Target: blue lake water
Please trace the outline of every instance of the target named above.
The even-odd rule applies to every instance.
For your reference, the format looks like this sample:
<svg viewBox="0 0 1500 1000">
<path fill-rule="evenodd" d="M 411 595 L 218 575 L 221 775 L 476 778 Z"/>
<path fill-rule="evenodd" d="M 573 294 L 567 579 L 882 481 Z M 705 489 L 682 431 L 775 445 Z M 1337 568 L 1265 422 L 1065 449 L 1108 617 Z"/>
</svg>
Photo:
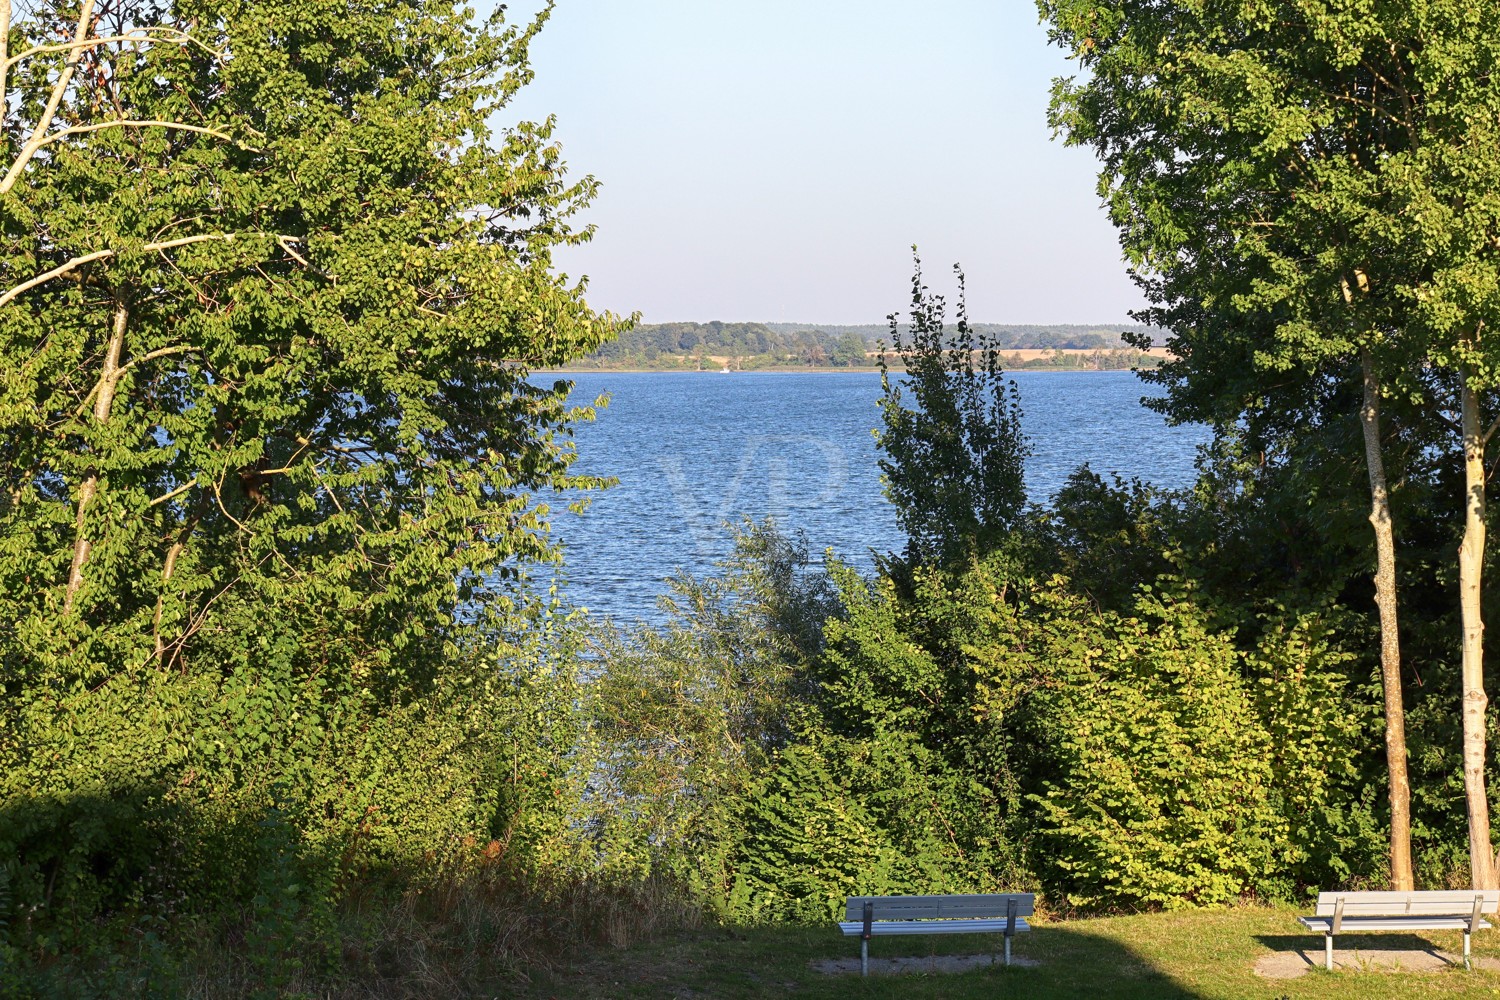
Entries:
<svg viewBox="0 0 1500 1000">
<path fill-rule="evenodd" d="M 706 576 L 732 549 L 725 522 L 772 517 L 786 530 L 803 532 L 814 554 L 831 547 L 842 559 L 868 570 L 874 552 L 898 551 L 904 542 L 882 491 L 872 430 L 879 425 L 879 374 L 859 373 L 591 373 L 574 375 L 576 403 L 608 392 L 612 400 L 595 423 L 578 428 L 579 473 L 618 477 L 621 485 L 598 494 L 582 516 L 559 512 L 553 530 L 566 546 L 567 593 L 572 602 L 620 622 L 651 618 L 665 578 L 680 569 Z M 1171 427 L 1139 402 L 1149 389 L 1130 372 L 1021 372 L 1014 373 L 1033 454 L 1026 464 L 1027 495 L 1033 503 L 1047 503 L 1079 464 L 1175 489 L 1193 482 L 1196 448 L 1208 438 L 1204 427 Z"/>
</svg>

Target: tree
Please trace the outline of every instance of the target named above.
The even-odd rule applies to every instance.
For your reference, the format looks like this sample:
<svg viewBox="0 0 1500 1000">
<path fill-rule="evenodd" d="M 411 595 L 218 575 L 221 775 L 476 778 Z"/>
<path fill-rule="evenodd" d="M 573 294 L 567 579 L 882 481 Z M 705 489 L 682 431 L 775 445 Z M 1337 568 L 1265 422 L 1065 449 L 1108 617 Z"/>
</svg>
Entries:
<svg viewBox="0 0 1500 1000">
<path fill-rule="evenodd" d="M 960 289 L 954 335 L 945 336 L 945 299 L 926 288 L 919 259 L 915 260 L 909 330 L 903 333 L 894 313 L 887 317 L 894 347 L 906 367 L 905 380 L 892 379 L 883 344 L 880 349 L 883 430 L 876 433 L 883 481 L 908 541 L 907 559 L 909 563 L 951 566 L 992 551 L 1003 542 L 1024 505 L 1023 464 L 1027 451 L 1021 427 L 1017 389 L 1003 374 L 999 348 L 991 335 L 974 331 L 967 320 L 962 270 L 954 266 Z"/>
<path fill-rule="evenodd" d="M 11 25 L 12 101 L 3 122 L 9 189 L 1 196 L 0 463 L 7 494 L 0 510 L 0 600 L 13 627 L 0 640 L 6 684 L 92 683 L 148 664 L 212 670 L 253 659 L 246 636 L 299 634 L 303 660 L 382 684 L 403 685 L 402 650 L 440 652 L 445 631 L 478 595 L 555 556 L 534 491 L 589 483 L 569 475 L 567 385 L 534 386 L 527 373 L 587 353 L 616 328 L 550 267 L 553 247 L 588 238 L 568 222 L 595 190 L 592 178 L 567 182 L 549 121 L 493 132 L 488 122 L 530 78 L 526 49 L 551 9 L 529 25 L 473 24 L 458 5 L 417 0 L 367 9 L 336 3 L 183 3 L 166 10 L 134 0 L 86 1 L 70 21 L 48 7 Z"/>
<path fill-rule="evenodd" d="M 840 367 L 850 367 L 864 365 L 866 356 L 866 345 L 862 338 L 852 332 L 841 335 L 835 345 L 831 359 L 834 365 Z"/>
<path fill-rule="evenodd" d="M 1409 821 L 1389 458 L 1436 447 L 1432 416 L 1413 409 L 1441 390 L 1441 371 L 1458 373 L 1467 516 L 1460 561 L 1463 599 L 1464 751 L 1474 885 L 1491 886 L 1494 879 L 1484 782 L 1484 703 L 1478 596 L 1483 540 L 1482 428 L 1475 412 L 1494 380 L 1479 339 L 1494 310 L 1494 168 L 1476 150 L 1492 141 L 1497 33 L 1463 5 L 1445 2 L 1345 12 L 1314 2 L 1207 5 L 1170 0 L 1044 0 L 1039 6 L 1058 40 L 1092 73 L 1087 82 L 1058 84 L 1053 120 L 1074 141 L 1095 147 L 1104 162 L 1101 184 L 1128 255 L 1153 300 L 1152 321 L 1172 329 L 1176 360 L 1154 377 L 1171 388 L 1170 413 L 1240 427 L 1273 447 L 1333 427 L 1348 395 L 1335 387 L 1356 385 L 1376 550 L 1375 591 L 1380 620 L 1394 883 L 1410 886 Z"/>
</svg>

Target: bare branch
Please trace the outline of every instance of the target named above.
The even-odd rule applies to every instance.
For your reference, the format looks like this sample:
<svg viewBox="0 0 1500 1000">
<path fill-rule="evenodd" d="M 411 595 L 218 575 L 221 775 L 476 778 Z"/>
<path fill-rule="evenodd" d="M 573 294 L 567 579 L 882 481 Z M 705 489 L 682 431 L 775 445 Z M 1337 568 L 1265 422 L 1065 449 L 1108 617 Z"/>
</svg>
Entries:
<svg viewBox="0 0 1500 1000">
<path fill-rule="evenodd" d="M 281 249 L 304 267 L 311 267 L 308 261 L 294 250 L 291 244 L 299 241 L 295 237 L 277 236 L 276 240 Z"/>
<path fill-rule="evenodd" d="M 83 49 L 77 49 L 71 53 L 54 85 L 47 104 L 34 126 L 31 137 L 21 148 L 15 160 L 0 183 L 0 196 L 8 193 L 14 186 L 28 163 L 45 142 L 46 136 L 78 65 Z M 75 43 L 86 40 L 92 25 L 95 0 L 83 0 L 75 33 Z M 6 12 L 7 31 L 9 27 L 9 11 Z"/>
<path fill-rule="evenodd" d="M 169 501 L 179 496 L 198 485 L 198 478 L 194 477 L 170 492 L 154 499 L 149 502 L 147 506 L 155 506 Z"/>
<path fill-rule="evenodd" d="M 179 345 L 173 347 L 157 349 L 133 358 L 119 369 L 122 374 L 137 364 L 145 363 L 159 358 L 189 353 L 199 349 L 193 345 Z"/>
<path fill-rule="evenodd" d="M 1500 417 L 1498 417 L 1489 426 L 1482 436 L 1482 443 L 1487 445 L 1500 428 Z"/>
<path fill-rule="evenodd" d="M 37 149 L 72 136 L 100 131 L 106 129 L 120 127 L 157 127 L 209 135 L 249 149 L 229 134 L 214 128 L 162 120 L 113 119 L 108 121 L 67 127 L 47 135 L 35 144 Z"/>
<path fill-rule="evenodd" d="M 0 295 L 0 307 L 4 306 L 23 293 L 69 273 L 86 264 L 118 256 L 119 250 L 108 249 L 74 257 L 55 268 L 13 287 Z M 140 250 L 147 252 L 160 252 L 192 244 L 214 241 L 232 242 L 240 237 L 269 236 L 279 243 L 283 240 L 300 241 L 297 237 L 254 232 L 250 233 L 209 233 L 144 244 Z"/>
<path fill-rule="evenodd" d="M 0 71 L 8 70 L 25 60 L 39 55 L 87 49 L 110 44 L 162 42 L 194 45 L 213 55 L 223 55 L 219 51 L 207 45 L 189 34 L 178 29 L 163 26 L 141 28 L 126 34 L 83 39 L 68 42 L 34 46 L 8 58 L 0 57 Z M 0 6 L 0 16 L 5 12 Z"/>
<path fill-rule="evenodd" d="M 21 294 L 94 261 L 105 259 L 117 255 L 115 250 L 103 250 L 73 258 L 61 265 L 8 290 L 0 296 L 0 306 L 7 304 Z"/>
</svg>

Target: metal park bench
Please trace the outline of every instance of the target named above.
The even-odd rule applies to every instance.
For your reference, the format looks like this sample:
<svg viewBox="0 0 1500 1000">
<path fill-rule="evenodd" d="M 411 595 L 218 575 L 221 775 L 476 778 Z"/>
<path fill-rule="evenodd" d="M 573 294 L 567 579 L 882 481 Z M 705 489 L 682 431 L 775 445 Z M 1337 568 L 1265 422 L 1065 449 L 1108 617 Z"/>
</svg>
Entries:
<svg viewBox="0 0 1500 1000">
<path fill-rule="evenodd" d="M 899 896 L 860 896 L 848 898 L 846 920 L 838 924 L 844 936 L 861 936 L 861 974 L 868 975 L 868 944 L 872 936 L 916 934 L 998 933 L 1004 934 L 1004 958 L 1006 966 L 1011 964 L 1011 939 L 1015 934 L 1031 930 L 1025 918 L 1033 914 L 1035 895 L 1028 893 L 1004 894 Z"/>
<path fill-rule="evenodd" d="M 1320 892 L 1318 897 L 1315 916 L 1297 918 L 1305 927 L 1325 934 L 1325 966 L 1333 969 L 1334 936 L 1348 932 L 1429 930 L 1459 929 L 1463 931 L 1463 956 L 1466 967 L 1470 964 L 1470 937 L 1478 930 L 1491 927 L 1481 916 L 1496 913 L 1500 905 L 1500 890 L 1459 890 L 1455 891 L 1404 891 Z"/>
</svg>

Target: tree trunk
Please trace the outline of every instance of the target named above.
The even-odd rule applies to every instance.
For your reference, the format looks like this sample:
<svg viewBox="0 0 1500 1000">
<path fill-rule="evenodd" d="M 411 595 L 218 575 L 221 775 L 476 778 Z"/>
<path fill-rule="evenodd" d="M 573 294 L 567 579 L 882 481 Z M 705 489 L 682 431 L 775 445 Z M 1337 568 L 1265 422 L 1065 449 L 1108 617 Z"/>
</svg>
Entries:
<svg viewBox="0 0 1500 1000">
<path fill-rule="evenodd" d="M 114 310 L 100 378 L 96 385 L 93 412 L 94 423 L 102 425 L 109 421 L 120 373 L 120 365 L 128 319 L 128 309 L 123 301 L 117 301 Z M 63 614 L 71 613 L 84 579 L 84 571 L 92 546 L 87 534 L 85 521 L 88 508 L 98 492 L 99 476 L 97 469 L 89 469 L 79 488 L 75 521 L 75 542 L 65 598 Z"/>
<path fill-rule="evenodd" d="M 1467 373 L 1462 373 L 1461 413 L 1465 468 L 1465 527 L 1459 550 L 1459 579 L 1462 626 L 1463 726 L 1463 770 L 1468 816 L 1472 885 L 1473 889 L 1497 888 L 1485 777 L 1487 696 L 1484 689 L 1481 590 L 1485 537 L 1485 496 L 1484 441 L 1480 429 L 1477 396 L 1468 382 Z"/>
<path fill-rule="evenodd" d="M 1379 612 L 1381 643 L 1381 671 L 1385 710 L 1385 734 L 1390 812 L 1390 870 L 1392 890 L 1407 891 L 1414 889 L 1411 843 L 1410 795 L 1398 624 L 1394 537 L 1380 435 L 1380 382 L 1369 350 L 1361 350 L 1363 382 L 1362 428 L 1372 499 L 1371 523 L 1374 529 L 1376 546 L 1375 601 Z"/>
</svg>

